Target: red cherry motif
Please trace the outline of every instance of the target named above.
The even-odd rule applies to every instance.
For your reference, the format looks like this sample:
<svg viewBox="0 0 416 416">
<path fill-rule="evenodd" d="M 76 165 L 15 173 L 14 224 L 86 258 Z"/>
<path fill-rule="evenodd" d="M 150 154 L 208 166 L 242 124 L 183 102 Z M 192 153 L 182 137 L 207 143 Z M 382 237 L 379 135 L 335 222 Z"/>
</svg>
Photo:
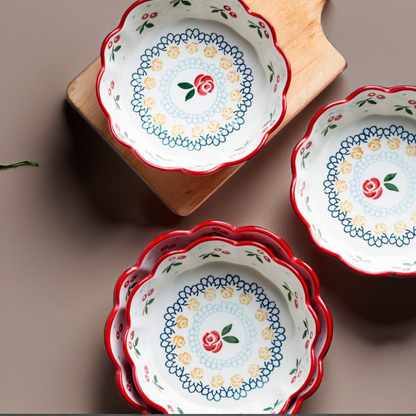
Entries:
<svg viewBox="0 0 416 416">
<path fill-rule="evenodd" d="M 152 19 L 156 18 L 158 15 L 158 14 L 159 13 L 155 12 L 151 14 L 150 17 Z"/>
<path fill-rule="evenodd" d="M 331 116 L 328 120 L 328 122 L 332 122 L 333 121 L 335 117 L 333 116 Z"/>
<path fill-rule="evenodd" d="M 131 350 L 132 346 L 131 340 L 128 344 L 128 345 Z"/>
<path fill-rule="evenodd" d="M 373 97 L 377 94 L 373 92 L 372 92 L 368 94 L 369 97 Z"/>
<path fill-rule="evenodd" d="M 302 189 L 304 190 L 306 186 L 306 182 L 304 181 L 302 185 Z"/>
<path fill-rule="evenodd" d="M 309 386 L 312 386 L 315 380 L 313 379 L 315 378 L 312 378 L 309 383 Z"/>
<path fill-rule="evenodd" d="M 271 260 L 270 259 L 268 256 L 265 256 L 264 258 L 269 264 Z"/>
<path fill-rule="evenodd" d="M 120 39 L 120 36 L 116 36 L 115 40 L 114 38 L 114 43 L 118 43 Z"/>
<path fill-rule="evenodd" d="M 309 149 L 311 147 L 312 143 L 311 141 L 307 143 L 306 148 L 307 149 Z"/>
<path fill-rule="evenodd" d="M 230 12 L 229 15 L 233 18 L 237 18 L 237 14 L 233 12 Z"/>
<path fill-rule="evenodd" d="M 223 251 L 221 252 L 225 255 L 229 255 L 231 253 L 228 251 Z"/>
<path fill-rule="evenodd" d="M 265 22 L 260 21 L 259 24 L 261 28 L 265 29 L 266 27 L 267 26 L 263 23 Z"/>
<path fill-rule="evenodd" d="M 117 340 L 118 339 L 120 338 L 120 334 L 119 331 L 117 331 L 116 336 Z"/>
<path fill-rule="evenodd" d="M 314 338 L 313 337 L 313 332 L 311 332 L 310 335 L 310 339 Z"/>
<path fill-rule="evenodd" d="M 335 121 L 341 120 L 340 119 L 344 116 L 341 115 L 339 115 L 335 117 Z"/>
<path fill-rule="evenodd" d="M 172 412 L 174 412 L 174 409 L 171 407 L 173 406 L 167 405 L 168 410 Z"/>
<path fill-rule="evenodd" d="M 113 95 L 112 94 L 112 90 L 110 88 L 108 91 L 109 96 Z"/>
<path fill-rule="evenodd" d="M 116 124 L 115 127 L 117 131 L 121 131 L 120 127 Z"/>
<path fill-rule="evenodd" d="M 144 369 L 146 374 L 149 374 L 149 371 L 147 366 L 145 366 Z"/>
<path fill-rule="evenodd" d="M 144 294 L 142 298 L 142 301 L 145 301 L 147 298 L 147 294 Z"/>
<path fill-rule="evenodd" d="M 175 257 L 171 257 L 170 256 L 169 261 L 173 261 L 177 258 Z"/>
<path fill-rule="evenodd" d="M 281 82 L 280 81 L 280 75 L 277 75 L 277 83 Z"/>
<path fill-rule="evenodd" d="M 299 300 L 295 299 L 294 303 L 296 310 L 298 308 L 299 304 L 298 305 L 298 301 Z"/>
<path fill-rule="evenodd" d="M 386 98 L 384 95 L 378 95 L 377 98 L 383 100 Z"/>
<path fill-rule="evenodd" d="M 223 8 L 227 11 L 231 11 L 232 10 L 230 6 L 226 5 L 224 5 Z"/>
<path fill-rule="evenodd" d="M 302 374 L 302 371 L 299 371 L 298 376 L 298 378 L 300 378 Z"/>
<path fill-rule="evenodd" d="M 150 382 L 150 380 L 148 376 L 146 374 L 145 376 L 145 380 L 148 382 Z"/>
<path fill-rule="evenodd" d="M 219 248 L 215 248 L 214 251 L 220 251 L 223 249 Z"/>
<path fill-rule="evenodd" d="M 298 293 L 296 292 L 295 291 L 294 295 L 297 300 L 298 298 Z"/>
<path fill-rule="evenodd" d="M 179 255 L 178 260 L 186 259 L 185 258 L 187 257 L 184 255 L 180 256 Z"/>
<path fill-rule="evenodd" d="M 123 325 L 121 322 L 119 326 L 119 330 L 121 333 L 123 329 Z"/>
<path fill-rule="evenodd" d="M 137 279 L 137 275 L 136 275 L 131 278 L 131 282 L 133 282 Z"/>
<path fill-rule="evenodd" d="M 278 84 L 276 84 L 274 88 L 274 92 L 276 93 L 278 89 Z"/>
<path fill-rule="evenodd" d="M 115 85 L 114 81 L 112 81 L 110 85 L 111 89 L 114 89 Z"/>
<path fill-rule="evenodd" d="M 145 14 L 142 16 L 142 20 L 145 20 L 149 18 L 149 14 L 145 13 L 147 14 Z"/>
<path fill-rule="evenodd" d="M 135 333 L 133 330 L 130 335 L 130 339 L 133 340 L 134 339 L 134 335 Z"/>
<path fill-rule="evenodd" d="M 305 151 L 305 148 L 302 148 L 300 152 L 301 155 L 303 155 Z"/>
<path fill-rule="evenodd" d="M 408 103 L 412 105 L 416 105 L 416 101 L 414 100 L 409 100 Z"/>
<path fill-rule="evenodd" d="M 257 250 L 259 254 L 263 255 L 264 253 L 264 251 L 259 249 Z"/>
<path fill-rule="evenodd" d="M 169 246 L 163 246 L 161 249 L 161 251 L 165 251 L 168 247 Z"/>
<path fill-rule="evenodd" d="M 127 288 L 129 285 L 129 281 L 126 281 L 124 285 L 124 288 Z"/>
<path fill-rule="evenodd" d="M 127 375 L 126 377 L 126 381 L 129 385 L 131 382 L 130 377 Z"/>
<path fill-rule="evenodd" d="M 298 377 L 294 376 L 291 381 L 292 385 L 296 380 L 297 378 Z"/>
<path fill-rule="evenodd" d="M 126 386 L 126 387 L 129 392 L 131 392 L 131 387 L 128 383 Z"/>
<path fill-rule="evenodd" d="M 268 31 L 265 30 L 264 33 L 265 36 L 268 40 L 270 37 L 270 36 L 268 32 Z"/>
<path fill-rule="evenodd" d="M 113 45 L 113 43 L 111 40 L 108 45 L 108 49 L 111 49 Z"/>
<path fill-rule="evenodd" d="M 309 346 L 310 342 L 308 339 L 305 344 L 305 348 L 306 350 Z"/>
<path fill-rule="evenodd" d="M 154 289 L 153 288 L 149 290 L 148 294 L 149 298 L 154 292 Z"/>
<path fill-rule="evenodd" d="M 195 78 L 194 85 L 195 86 L 197 90 L 199 95 L 204 96 L 205 96 L 210 93 L 215 89 L 214 79 L 209 75 L 200 74 Z"/>
</svg>

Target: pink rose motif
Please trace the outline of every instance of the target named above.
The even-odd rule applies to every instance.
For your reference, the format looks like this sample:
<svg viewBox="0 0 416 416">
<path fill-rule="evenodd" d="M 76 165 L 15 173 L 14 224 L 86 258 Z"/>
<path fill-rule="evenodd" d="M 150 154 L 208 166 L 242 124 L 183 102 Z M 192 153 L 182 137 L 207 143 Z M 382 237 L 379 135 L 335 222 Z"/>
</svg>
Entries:
<svg viewBox="0 0 416 416">
<path fill-rule="evenodd" d="M 363 185 L 362 187 L 363 189 L 363 193 L 365 197 L 376 200 L 377 199 L 382 195 L 383 191 L 380 181 L 376 178 L 371 178 L 373 179 L 366 180 Z"/>
<path fill-rule="evenodd" d="M 204 96 L 210 93 L 214 90 L 215 86 L 214 83 L 214 79 L 209 75 L 199 74 L 196 78 L 194 82 L 194 86 L 195 86 L 199 94 L 199 95 Z"/>
<path fill-rule="evenodd" d="M 222 349 L 223 343 L 220 336 L 219 332 L 215 331 L 212 331 L 205 334 L 202 340 L 204 348 L 208 351 L 210 352 L 217 353 Z"/>
</svg>

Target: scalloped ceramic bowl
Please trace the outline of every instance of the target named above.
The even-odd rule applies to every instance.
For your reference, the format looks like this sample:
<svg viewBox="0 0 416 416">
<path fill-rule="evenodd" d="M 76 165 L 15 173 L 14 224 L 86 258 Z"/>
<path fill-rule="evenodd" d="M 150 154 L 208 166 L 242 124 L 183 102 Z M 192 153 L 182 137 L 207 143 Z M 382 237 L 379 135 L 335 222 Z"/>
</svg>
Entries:
<svg viewBox="0 0 416 416">
<path fill-rule="evenodd" d="M 290 81 L 290 68 L 286 57 L 277 44 L 274 30 L 266 19 L 251 11 L 241 0 L 211 0 L 149 0 L 136 2 L 127 10 L 118 28 L 105 39 L 101 50 L 102 67 L 97 80 L 98 100 L 109 122 L 111 133 L 120 143 L 132 150 L 137 157 L 150 166 L 163 170 L 180 171 L 197 175 L 213 173 L 224 167 L 242 162 L 255 155 L 266 142 L 268 137 L 280 124 L 286 112 L 286 96 Z"/>
<path fill-rule="evenodd" d="M 414 275 L 416 271 L 416 87 L 398 87 L 389 89 L 371 86 L 357 90 L 345 100 L 328 105 L 314 117 L 304 138 L 296 147 L 292 158 L 293 178 L 291 197 L 294 208 L 307 227 L 315 244 L 325 252 L 337 257 L 353 270 L 367 275 Z"/>
<path fill-rule="evenodd" d="M 127 326 L 123 344 L 125 353 L 133 368 L 133 379 L 141 395 L 150 405 L 166 413 L 182 412 L 187 413 L 270 413 L 271 408 L 276 412 L 287 410 L 292 398 L 308 384 L 315 368 L 315 345 L 319 331 L 319 322 L 310 304 L 306 286 L 298 272 L 290 266 L 274 257 L 268 249 L 255 242 L 236 242 L 218 237 L 206 237 L 192 244 L 185 250 L 168 253 L 159 260 L 152 273 L 133 288 L 126 307 Z"/>
<path fill-rule="evenodd" d="M 293 398 L 285 413 L 292 414 L 297 413 L 303 401 L 314 393 L 321 383 L 323 372 L 323 359 L 329 348 L 332 338 L 332 320 L 329 312 L 319 293 L 319 281 L 311 268 L 300 260 L 295 258 L 286 243 L 279 237 L 265 229 L 252 226 L 248 227 L 236 228 L 226 223 L 217 221 L 211 221 L 201 224 L 191 230 L 178 230 L 162 235 L 150 243 L 142 253 L 136 265 L 128 269 L 119 278 L 114 291 L 114 307 L 107 321 L 105 331 L 105 345 L 109 356 L 116 370 L 116 382 L 120 393 L 131 406 L 143 414 L 155 412 L 143 400 L 134 387 L 131 367 L 127 361 L 122 346 L 122 339 L 126 325 L 125 312 L 126 304 L 131 291 L 140 280 L 150 273 L 156 262 L 161 256 L 174 249 L 182 249 L 201 238 L 209 235 L 224 236 L 235 241 L 243 241 L 252 240 L 264 245 L 271 250 L 276 257 L 294 267 L 302 277 L 307 286 L 311 304 L 320 321 L 320 332 L 315 348 L 317 360 L 312 378 L 306 387 Z M 267 406 L 265 410 L 274 411 L 273 406 Z"/>
</svg>

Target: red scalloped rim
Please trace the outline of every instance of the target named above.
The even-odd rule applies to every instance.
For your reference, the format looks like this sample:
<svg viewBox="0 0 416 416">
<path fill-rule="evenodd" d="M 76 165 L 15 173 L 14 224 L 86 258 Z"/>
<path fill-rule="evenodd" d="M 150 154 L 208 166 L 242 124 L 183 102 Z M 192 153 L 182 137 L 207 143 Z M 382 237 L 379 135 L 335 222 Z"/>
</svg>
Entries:
<svg viewBox="0 0 416 416">
<path fill-rule="evenodd" d="M 106 109 L 101 98 L 100 90 L 100 86 L 102 78 L 106 69 L 105 54 L 106 46 L 111 38 L 123 29 L 125 21 L 131 12 L 138 6 L 144 3 L 154 1 L 152 0 L 138 0 L 126 10 L 122 18 L 118 27 L 109 34 L 105 39 L 102 45 L 100 54 L 101 58 L 101 67 L 97 78 L 96 87 L 96 94 L 98 102 L 108 121 L 110 131 L 113 137 L 118 143 L 127 148 L 142 162 L 147 165 L 158 170 L 174 172 L 181 172 L 192 175 L 203 176 L 213 174 L 225 168 L 243 163 L 255 156 L 267 142 L 270 136 L 276 131 L 283 121 L 287 111 L 287 95 L 290 84 L 291 84 L 292 72 L 290 63 L 286 55 L 277 42 L 276 32 L 270 21 L 263 16 L 251 10 L 247 4 L 242 0 L 237 0 L 245 9 L 248 14 L 265 22 L 270 30 L 275 48 L 281 55 L 286 64 L 287 72 L 287 79 L 286 84 L 282 92 L 282 112 L 280 117 L 275 125 L 265 132 L 262 139 L 257 147 L 249 154 L 237 160 L 230 162 L 225 162 L 212 169 L 205 171 L 195 171 L 182 168 L 169 168 L 156 165 L 145 159 L 132 147 L 118 138 L 113 125 L 110 115 Z"/>
<path fill-rule="evenodd" d="M 318 278 L 310 266 L 301 260 L 295 257 L 286 242 L 280 237 L 268 230 L 260 227 L 255 226 L 235 227 L 227 223 L 220 221 L 207 221 L 190 230 L 179 230 L 166 233 L 158 237 L 150 243 L 143 251 L 135 266 L 131 267 L 121 275 L 116 284 L 114 291 L 114 306 L 107 320 L 104 331 L 105 345 L 107 353 L 112 363 L 116 370 L 116 381 L 119 392 L 129 405 L 145 414 L 149 413 L 145 408 L 139 407 L 136 403 L 132 402 L 128 394 L 125 390 L 122 380 L 122 369 L 114 356 L 111 346 L 111 329 L 115 318 L 120 306 L 120 292 L 126 278 L 138 270 L 150 251 L 161 242 L 171 237 L 192 235 L 204 229 L 219 227 L 224 228 L 233 233 L 238 234 L 244 232 L 254 232 L 262 234 L 277 241 L 292 262 L 305 269 L 310 275 L 314 283 L 315 300 L 320 306 L 325 315 L 327 323 L 327 334 L 326 341 L 319 357 L 317 357 L 318 373 L 317 377 L 312 388 L 302 395 L 301 392 L 292 413 L 297 413 L 301 406 L 304 400 L 313 395 L 320 385 L 323 377 L 323 360 L 327 353 L 331 344 L 333 335 L 333 324 L 332 317 L 326 305 L 320 295 L 320 286 Z"/>
<path fill-rule="evenodd" d="M 215 236 L 199 238 L 184 249 L 180 250 L 176 250 L 166 253 L 159 258 L 155 264 L 151 273 L 143 279 L 135 286 L 130 295 L 126 307 L 126 328 L 123 339 L 123 347 L 125 355 L 132 368 L 134 383 L 141 397 L 151 406 L 165 414 L 170 413 L 163 407 L 151 400 L 142 389 L 137 376 L 138 371 L 133 361 L 130 356 L 128 349 L 128 342 L 129 332 L 131 325 L 130 313 L 132 300 L 139 289 L 147 282 L 152 279 L 161 263 L 167 258 L 178 255 L 187 253 L 195 247 L 205 242 L 215 241 L 224 242 L 236 247 L 247 245 L 252 245 L 266 252 L 272 261 L 290 270 L 296 277 L 301 284 L 305 295 L 305 303 L 310 314 L 311 314 L 316 326 L 315 336 L 311 344 L 310 357 L 311 363 L 309 372 L 304 382 L 286 401 L 280 413 L 283 414 L 289 406 L 292 399 L 304 389 L 310 381 L 315 370 L 315 346 L 320 333 L 320 324 L 316 314 L 310 303 L 308 290 L 304 281 L 300 274 L 295 268 L 279 259 L 266 247 L 259 243 L 252 241 L 246 241 L 236 242 L 224 237 Z"/>
<path fill-rule="evenodd" d="M 301 214 L 296 201 L 295 192 L 297 181 L 297 177 L 296 158 L 302 146 L 310 137 L 313 131 L 314 126 L 319 119 L 327 110 L 347 103 L 351 101 L 360 94 L 367 91 L 378 91 L 387 94 L 391 94 L 404 91 L 411 91 L 416 92 L 416 87 L 412 86 L 400 86 L 389 88 L 378 86 L 366 86 L 356 90 L 345 99 L 331 103 L 322 108 L 313 118 L 310 123 L 306 134 L 300 142 L 296 146 L 292 155 L 292 176 L 293 174 L 290 196 L 292 205 L 296 213 L 308 230 L 310 236 L 315 245 L 323 252 L 338 259 L 346 266 L 353 271 L 368 276 L 399 276 L 406 277 L 415 275 L 415 273 L 409 273 L 394 271 L 388 271 L 377 273 L 363 270 L 353 265 L 343 258 L 339 253 L 329 250 L 321 245 L 312 232 L 312 227 L 305 217 Z"/>
</svg>

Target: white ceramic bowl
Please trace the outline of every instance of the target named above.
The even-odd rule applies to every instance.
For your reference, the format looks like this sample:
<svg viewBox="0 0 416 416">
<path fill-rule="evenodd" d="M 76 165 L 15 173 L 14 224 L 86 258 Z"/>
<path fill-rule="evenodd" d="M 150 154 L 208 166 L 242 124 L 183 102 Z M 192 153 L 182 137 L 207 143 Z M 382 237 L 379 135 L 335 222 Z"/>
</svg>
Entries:
<svg viewBox="0 0 416 416">
<path fill-rule="evenodd" d="M 111 132 L 120 143 L 132 150 L 137 157 L 147 164 L 162 170 L 179 171 L 197 175 L 213 173 L 224 167 L 243 162 L 257 153 L 284 118 L 286 107 L 286 95 L 290 81 L 290 68 L 286 57 L 277 44 L 275 32 L 266 19 L 252 11 L 240 0 L 196 0 L 141 0 L 132 5 L 125 13 L 119 26 L 105 40 L 102 47 L 102 67 L 97 80 L 97 92 L 98 100 L 109 122 Z"/>
<path fill-rule="evenodd" d="M 307 227 L 314 242 L 325 252 L 335 256 L 357 272 L 370 275 L 414 275 L 416 271 L 416 87 L 398 87 L 389 89 L 370 86 L 357 90 L 345 100 L 328 105 L 314 117 L 304 138 L 296 147 L 293 155 L 292 164 L 294 176 L 291 195 L 294 208 Z"/>
<path fill-rule="evenodd" d="M 184 250 L 167 254 L 160 259 L 152 273 L 135 287 L 128 301 L 126 310 L 127 328 L 124 337 L 124 351 L 133 368 L 134 381 L 142 397 L 155 408 L 167 413 L 266 413 L 284 411 L 289 405 L 291 399 L 307 385 L 315 368 L 315 345 L 319 331 L 319 323 L 309 301 L 306 286 L 297 271 L 274 257 L 265 247 L 253 242 L 235 242 L 217 237 L 207 237 L 196 242 Z"/>
<path fill-rule="evenodd" d="M 315 347 L 316 357 L 316 363 L 314 372 L 309 384 L 293 398 L 285 413 L 292 414 L 297 413 L 303 401 L 314 393 L 320 385 L 323 373 L 323 360 L 331 343 L 332 335 L 332 321 L 329 311 L 320 296 L 319 282 L 315 274 L 310 267 L 300 260 L 295 258 L 286 243 L 279 237 L 265 229 L 253 226 L 237 228 L 223 222 L 215 221 L 211 221 L 201 224 L 191 230 L 178 230 L 163 235 L 157 238 L 148 245 L 141 255 L 136 265 L 130 268 L 120 276 L 114 291 L 114 307 L 106 323 L 105 336 L 105 345 L 109 356 L 116 370 L 116 383 L 121 395 L 134 408 L 142 413 L 154 412 L 143 400 L 134 387 L 131 367 L 127 361 L 121 343 L 126 326 L 125 309 L 128 297 L 135 285 L 150 273 L 156 262 L 161 256 L 174 249 L 182 249 L 204 236 L 213 235 L 224 236 L 235 241 L 255 241 L 269 248 L 276 257 L 294 267 L 302 277 L 308 289 L 311 304 L 318 317 L 320 324 L 320 333 Z M 273 406 L 266 406 L 265 411 L 274 412 Z"/>
</svg>

